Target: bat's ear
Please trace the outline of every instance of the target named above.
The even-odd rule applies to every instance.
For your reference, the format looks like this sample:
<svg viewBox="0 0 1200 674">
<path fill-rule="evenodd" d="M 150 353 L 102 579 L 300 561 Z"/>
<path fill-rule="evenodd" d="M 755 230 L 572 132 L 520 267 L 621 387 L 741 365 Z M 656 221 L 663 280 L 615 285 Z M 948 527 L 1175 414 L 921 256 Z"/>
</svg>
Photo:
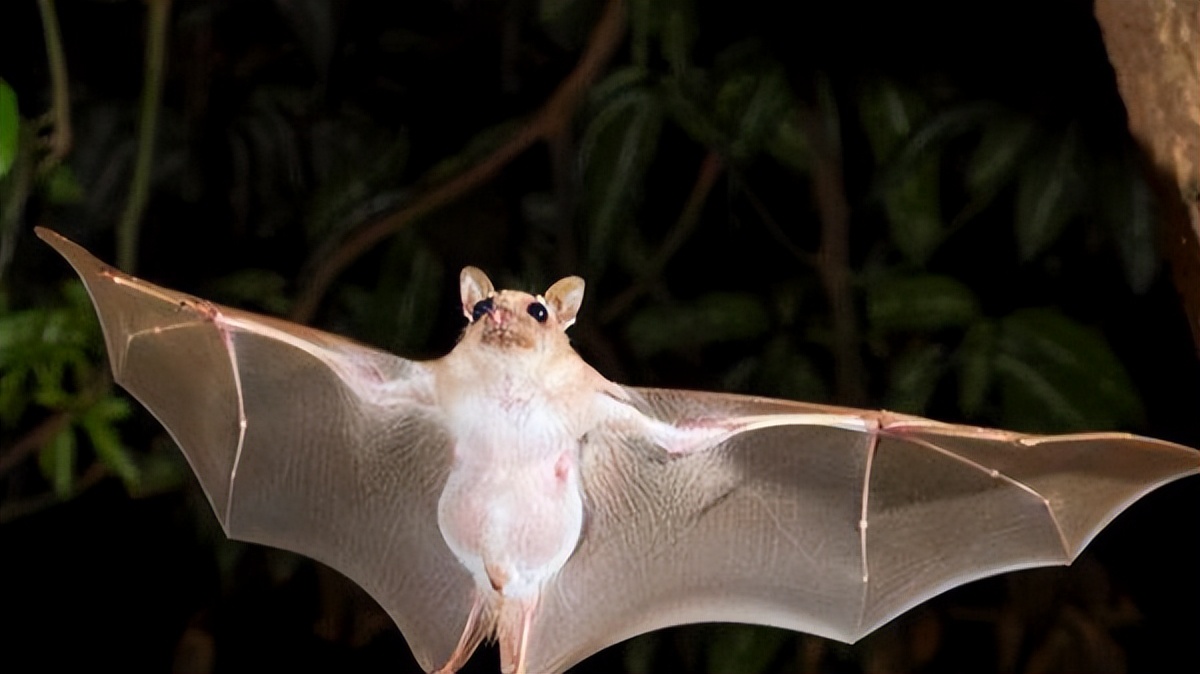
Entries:
<svg viewBox="0 0 1200 674">
<path fill-rule="evenodd" d="M 582 303 L 585 286 L 585 280 L 577 276 L 572 276 L 561 279 L 553 284 L 544 295 L 545 299 L 554 311 L 558 322 L 564 330 L 573 324 Z"/>
<path fill-rule="evenodd" d="M 469 321 L 473 316 L 473 309 L 478 302 L 489 297 L 494 294 L 494 285 L 483 271 L 473 266 L 463 267 L 460 277 L 460 291 L 463 312 Z"/>
</svg>

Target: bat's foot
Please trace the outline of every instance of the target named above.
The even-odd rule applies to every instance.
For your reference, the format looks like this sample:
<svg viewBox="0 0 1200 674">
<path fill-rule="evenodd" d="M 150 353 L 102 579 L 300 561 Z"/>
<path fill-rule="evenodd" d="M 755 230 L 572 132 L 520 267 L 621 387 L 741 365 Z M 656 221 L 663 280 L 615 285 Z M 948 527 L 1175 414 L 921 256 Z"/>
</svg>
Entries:
<svg viewBox="0 0 1200 674">
<path fill-rule="evenodd" d="M 501 674 L 526 674 L 526 655 L 532 619 L 537 604 L 538 596 L 507 600 L 501 608 L 500 621 L 497 627 L 500 651 Z"/>
<path fill-rule="evenodd" d="M 481 619 L 485 601 L 478 591 L 476 591 L 472 606 L 458 644 L 446 663 L 431 674 L 454 674 L 464 665 L 474 652 L 486 634 Z"/>
</svg>

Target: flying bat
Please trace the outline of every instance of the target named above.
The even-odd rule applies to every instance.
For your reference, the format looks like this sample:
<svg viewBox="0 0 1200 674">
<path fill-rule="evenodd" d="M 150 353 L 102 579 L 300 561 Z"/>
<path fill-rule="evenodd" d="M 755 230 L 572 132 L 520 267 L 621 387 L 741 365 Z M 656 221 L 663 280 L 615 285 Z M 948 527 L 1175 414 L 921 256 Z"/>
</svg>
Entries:
<svg viewBox="0 0 1200 674">
<path fill-rule="evenodd" d="M 558 673 L 608 645 L 659 628 L 694 622 L 738 622 L 776 626 L 851 643 L 939 592 L 979 578 L 1021 568 L 1070 563 L 1105 524 L 1138 498 L 1166 482 L 1200 471 L 1200 453 L 1175 444 L 1116 432 L 1042 436 L 942 423 L 912 416 L 738 395 L 622 386 L 608 380 L 574 353 L 566 334 L 582 304 L 584 280 L 564 277 L 540 295 L 495 289 L 484 272 L 468 266 L 460 276 L 461 303 L 468 324 L 453 351 L 435 361 L 412 361 L 304 326 L 215 304 L 125 275 L 54 232 L 39 227 L 37 234 L 65 257 L 84 281 L 99 315 L 115 379 L 153 413 L 184 452 L 227 536 L 298 552 L 332 566 L 360 585 L 391 615 L 424 671 L 458 671 L 484 639 L 498 640 L 503 673 Z"/>
</svg>

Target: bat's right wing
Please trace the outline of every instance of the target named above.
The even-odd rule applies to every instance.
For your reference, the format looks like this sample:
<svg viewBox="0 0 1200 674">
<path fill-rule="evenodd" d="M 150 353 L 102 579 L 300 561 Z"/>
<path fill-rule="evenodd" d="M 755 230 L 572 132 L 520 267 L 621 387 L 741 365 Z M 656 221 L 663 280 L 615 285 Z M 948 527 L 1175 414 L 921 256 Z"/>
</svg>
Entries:
<svg viewBox="0 0 1200 674">
<path fill-rule="evenodd" d="M 657 389 L 628 389 L 631 406 L 652 422 L 641 431 L 588 434 L 581 468 L 586 494 L 585 534 L 577 550 L 545 592 L 530 636 L 529 671 L 558 672 L 608 645 L 643 632 L 684 623 L 737 622 L 777 626 L 851 642 L 933 595 L 978 578 L 1020 568 L 1069 563 L 1102 527 L 1137 498 L 1165 482 L 1200 471 L 1200 452 L 1162 441 L 1114 433 L 1036 437 L 875 412 L 724 394 Z"/>
<path fill-rule="evenodd" d="M 152 412 L 181 447 L 228 536 L 302 553 L 337 569 L 366 589 L 396 621 L 422 667 L 428 671 L 445 661 L 453 651 L 471 608 L 473 581 L 445 544 L 437 524 L 437 502 L 450 468 L 452 440 L 431 402 L 431 375 L 425 366 L 310 328 L 217 305 L 141 281 L 108 266 L 59 234 L 39 228 L 36 233 L 69 261 L 86 284 L 102 324 L 115 379 Z"/>
</svg>

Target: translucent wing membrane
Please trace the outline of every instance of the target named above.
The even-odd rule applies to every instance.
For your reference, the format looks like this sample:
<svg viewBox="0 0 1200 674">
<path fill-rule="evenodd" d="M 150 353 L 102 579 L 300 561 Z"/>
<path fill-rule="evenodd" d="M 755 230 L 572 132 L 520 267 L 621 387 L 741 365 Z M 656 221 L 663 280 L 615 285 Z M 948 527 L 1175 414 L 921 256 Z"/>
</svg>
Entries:
<svg viewBox="0 0 1200 674">
<path fill-rule="evenodd" d="M 1104 525 L 1139 497 L 1166 482 L 1200 471 L 1200 453 L 1167 442 L 1110 433 L 1036 437 L 890 414 L 731 395 L 656 389 L 622 389 L 595 374 L 596 383 L 570 379 L 588 405 L 598 399 L 598 426 L 590 416 L 574 456 L 575 430 L 563 437 L 583 483 L 583 535 L 565 565 L 524 604 L 476 582 L 446 544 L 438 525 L 438 503 L 454 463 L 455 439 L 434 382 L 446 361 L 415 363 L 315 330 L 209 303 L 123 275 L 57 234 L 39 229 L 38 234 L 67 258 L 86 283 L 101 319 L 115 378 L 156 416 L 182 448 L 228 536 L 303 553 L 332 566 L 363 586 L 394 618 L 424 669 L 459 667 L 482 637 L 499 635 L 504 660 L 532 673 L 559 672 L 606 646 L 646 631 L 684 623 L 726 621 L 772 625 L 852 642 L 934 594 L 978 578 L 1024 567 L 1070 563 Z M 582 297 L 582 280 L 569 279 L 546 294 L 556 320 L 568 325 Z M 464 272 L 464 308 L 492 292 L 490 281 Z M 488 423 L 471 427 L 491 438 L 493 422 L 515 428 L 495 400 L 484 400 Z M 544 404 L 522 413 L 552 416 L 538 428 L 555 428 L 569 414 Z M 464 378 L 473 397 L 477 373 L 493 363 L 486 359 Z M 569 359 L 591 373 L 564 344 L 555 372 Z"/>
<path fill-rule="evenodd" d="M 725 621 L 772 625 L 853 642 L 913 606 L 956 585 L 1013 569 L 1069 563 L 1104 525 L 1140 496 L 1170 480 L 1200 471 L 1200 453 L 1174 444 L 1122 434 L 1072 435 L 1040 438 L 985 429 L 948 425 L 911 417 L 740 396 L 655 389 L 631 389 L 635 407 L 647 415 L 679 426 L 767 415 L 775 424 L 734 435 L 717 445 L 684 455 L 670 455 L 643 438 L 618 432 L 590 439 L 585 448 L 585 478 L 590 517 L 586 537 L 545 597 L 534 630 L 530 671 L 561 671 L 599 649 L 642 632 L 683 623 Z M 859 415 L 865 422 L 863 431 L 813 423 L 813 415 Z"/>
<path fill-rule="evenodd" d="M 51 232 L 39 230 L 39 235 L 64 255 L 84 280 L 100 316 L 115 379 L 155 415 L 183 450 L 228 536 L 294 551 L 331 565 L 365 588 L 397 622 L 422 666 L 429 670 L 449 657 L 465 625 L 474 582 L 445 545 L 437 525 L 437 501 L 449 470 L 452 448 L 448 430 L 429 400 L 430 375 L 425 366 L 313 329 L 216 305 L 141 281 L 108 267 L 78 246 Z"/>
</svg>

